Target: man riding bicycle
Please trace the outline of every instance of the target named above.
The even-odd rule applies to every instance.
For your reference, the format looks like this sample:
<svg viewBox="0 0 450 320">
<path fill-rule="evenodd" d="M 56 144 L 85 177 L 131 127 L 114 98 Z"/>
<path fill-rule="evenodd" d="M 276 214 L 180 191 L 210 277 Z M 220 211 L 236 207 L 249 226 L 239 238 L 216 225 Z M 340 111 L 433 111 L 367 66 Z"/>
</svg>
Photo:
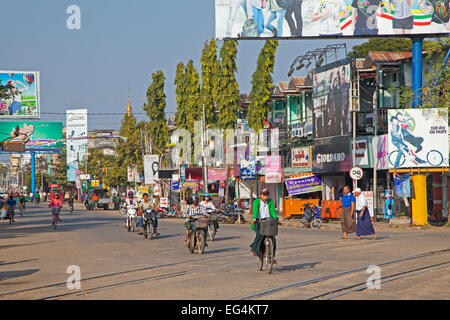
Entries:
<svg viewBox="0 0 450 320">
<path fill-rule="evenodd" d="M 24 195 L 20 195 L 19 202 L 21 212 L 22 216 L 25 210 L 25 203 L 26 201 Z"/>
<path fill-rule="evenodd" d="M 275 211 L 275 206 L 273 200 L 269 197 L 270 193 L 268 189 L 264 187 L 261 191 L 258 198 L 253 202 L 253 214 L 251 223 L 252 225 L 252 230 L 254 230 L 256 234 L 253 243 L 250 245 L 252 254 L 259 257 L 261 256 L 261 245 L 265 237 L 260 233 L 260 221 L 264 219 L 270 218 L 277 219 L 277 215 Z M 274 250 L 273 251 L 273 257 L 275 257 L 276 246 L 276 242 L 275 237 L 272 237 Z M 274 264 L 278 263 L 274 258 L 273 263 Z"/>
<path fill-rule="evenodd" d="M 205 211 L 202 206 L 199 205 L 200 197 L 196 194 L 192 194 L 190 198 L 188 198 L 187 203 L 188 201 L 188 206 L 184 212 L 183 211 L 183 216 L 187 218 L 185 223 L 184 224 L 184 225 L 186 229 L 186 240 L 185 242 L 187 247 L 189 245 L 190 233 L 192 229 L 193 225 L 191 222 L 191 218 L 193 218 L 196 216 L 205 216 L 207 215 Z"/>
<path fill-rule="evenodd" d="M 12 222 L 16 222 L 14 220 L 14 210 L 16 206 L 16 202 L 12 194 L 11 194 L 8 199 L 6 203 L 7 207 L 8 214 L 12 216 Z"/>
</svg>

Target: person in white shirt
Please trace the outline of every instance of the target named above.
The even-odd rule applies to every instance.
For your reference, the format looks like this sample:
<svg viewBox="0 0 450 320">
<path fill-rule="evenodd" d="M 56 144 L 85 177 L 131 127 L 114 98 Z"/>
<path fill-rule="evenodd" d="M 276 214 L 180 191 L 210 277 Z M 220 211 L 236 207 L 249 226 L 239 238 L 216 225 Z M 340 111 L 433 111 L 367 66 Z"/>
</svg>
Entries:
<svg viewBox="0 0 450 320">
<path fill-rule="evenodd" d="M 368 208 L 368 203 L 366 197 L 362 193 L 360 188 L 356 188 L 353 192 L 356 198 L 356 210 L 357 214 L 356 235 L 356 239 L 359 240 L 361 235 L 371 235 L 374 240 L 376 239 L 376 235 L 371 219 Z"/>
<path fill-rule="evenodd" d="M 349 17 L 349 12 L 343 0 L 318 0 L 313 10 L 311 20 L 312 22 L 320 20 L 320 29 L 319 36 L 342 36 L 342 31 L 340 27 L 340 19 Z M 340 13 L 343 12 L 343 15 Z"/>
</svg>

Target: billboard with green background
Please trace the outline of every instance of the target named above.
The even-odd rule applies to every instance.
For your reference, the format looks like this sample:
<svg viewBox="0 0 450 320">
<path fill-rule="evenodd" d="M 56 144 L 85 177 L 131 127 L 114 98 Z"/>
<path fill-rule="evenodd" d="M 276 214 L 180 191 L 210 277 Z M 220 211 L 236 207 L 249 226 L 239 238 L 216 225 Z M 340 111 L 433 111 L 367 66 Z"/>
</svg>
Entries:
<svg viewBox="0 0 450 320">
<path fill-rule="evenodd" d="M 15 129 L 19 125 L 19 136 L 11 141 L 15 141 L 20 142 L 24 136 L 28 136 L 29 141 L 26 145 L 26 150 L 37 150 L 52 149 L 56 150 L 63 147 L 62 136 L 62 122 L 47 122 L 25 121 L 10 121 L 6 122 L 0 122 L 0 141 L 7 139 Z"/>
</svg>

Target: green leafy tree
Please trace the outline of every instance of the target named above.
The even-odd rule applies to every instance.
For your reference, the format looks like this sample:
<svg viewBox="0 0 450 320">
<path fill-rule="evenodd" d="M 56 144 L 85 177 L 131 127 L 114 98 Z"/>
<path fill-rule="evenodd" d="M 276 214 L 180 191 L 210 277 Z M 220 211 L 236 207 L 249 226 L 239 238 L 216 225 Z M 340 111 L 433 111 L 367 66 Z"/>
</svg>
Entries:
<svg viewBox="0 0 450 320">
<path fill-rule="evenodd" d="M 202 109 L 199 105 L 200 83 L 200 77 L 195 67 L 192 58 L 186 66 L 184 77 L 184 108 L 186 121 L 186 125 L 184 128 L 188 129 L 192 135 L 194 131 L 194 122 L 201 120 L 202 114 Z"/>
<path fill-rule="evenodd" d="M 125 137 L 126 141 L 120 139 L 116 149 L 116 156 L 114 164 L 110 174 L 108 175 L 107 182 L 111 185 L 125 185 L 127 182 L 127 166 L 136 166 L 141 173 L 143 168 L 141 147 L 140 140 L 140 136 L 136 119 L 133 114 L 125 114 L 121 126 L 119 133 L 121 137 Z"/>
<path fill-rule="evenodd" d="M 247 119 L 250 127 L 255 130 L 258 131 L 264 127 L 264 119 L 267 115 L 269 110 L 270 90 L 273 84 L 273 80 L 271 74 L 274 70 L 276 49 L 278 46 L 278 40 L 266 40 L 265 44 L 262 49 L 258 57 L 256 70 L 252 76 L 252 88 L 250 94 L 250 103 L 247 115 Z"/>
<path fill-rule="evenodd" d="M 237 56 L 237 40 L 225 40 L 220 51 L 221 63 L 219 83 L 219 87 L 218 91 L 220 93 L 217 98 L 218 110 L 219 110 L 218 119 L 218 126 L 222 129 L 234 128 L 237 120 L 237 112 L 240 107 L 240 101 L 239 86 L 234 74 L 237 72 L 236 56 Z"/>
<path fill-rule="evenodd" d="M 215 103 L 218 90 L 218 81 L 219 77 L 220 63 L 217 57 L 217 42 L 212 38 L 209 43 L 205 41 L 200 62 L 201 61 L 202 84 L 201 87 L 201 98 L 199 103 L 200 107 L 205 106 L 205 119 L 206 125 L 210 125 L 211 127 L 215 127 L 217 122 L 216 109 Z"/>
<path fill-rule="evenodd" d="M 357 52 L 356 53 L 357 58 L 364 58 L 368 56 L 369 51 L 388 51 L 392 52 L 399 51 L 397 52 L 408 51 L 412 51 L 412 44 L 411 40 L 407 39 L 390 39 L 374 38 L 360 45 L 355 45 L 352 50 Z M 353 52 L 347 54 L 353 58 Z"/>
<path fill-rule="evenodd" d="M 51 171 L 51 176 L 49 177 L 52 182 L 56 182 L 61 186 L 66 186 L 70 184 L 72 184 L 67 181 L 67 165 L 66 148 L 62 148 L 61 150 L 61 154 L 60 154 L 55 162 L 53 167 Z M 36 177 L 36 184 L 40 183 L 39 182 Z"/>
<path fill-rule="evenodd" d="M 113 168 L 115 160 L 115 157 L 110 155 L 105 155 L 101 150 L 95 149 L 89 149 L 87 160 L 83 160 L 80 165 L 80 169 L 84 171 L 87 165 L 87 172 L 93 176 L 95 176 L 100 180 L 102 176 L 102 169 L 107 167 L 109 172 Z"/>
<path fill-rule="evenodd" d="M 152 153 L 160 155 L 163 153 L 169 138 L 167 122 L 165 113 L 166 105 L 166 97 L 164 90 L 165 77 L 162 71 L 158 71 L 152 75 L 152 82 L 147 91 L 147 104 L 144 104 L 143 108 L 149 118 L 150 125 L 144 127 L 147 129 L 152 146 Z"/>
<path fill-rule="evenodd" d="M 187 111 L 185 107 L 185 82 L 184 84 L 185 78 L 185 65 L 181 62 L 177 64 L 176 73 L 174 84 L 176 87 L 175 94 L 176 92 L 177 111 L 175 115 L 175 121 L 178 128 L 187 128 Z"/>
</svg>

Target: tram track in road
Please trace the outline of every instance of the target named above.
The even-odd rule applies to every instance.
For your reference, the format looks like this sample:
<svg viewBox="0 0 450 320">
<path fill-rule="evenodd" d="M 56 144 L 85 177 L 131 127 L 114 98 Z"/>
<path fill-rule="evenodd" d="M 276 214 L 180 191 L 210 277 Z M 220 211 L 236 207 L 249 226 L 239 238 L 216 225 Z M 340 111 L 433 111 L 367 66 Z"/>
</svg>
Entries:
<svg viewBox="0 0 450 320">
<path fill-rule="evenodd" d="M 375 264 L 366 265 L 333 273 L 305 280 L 297 281 L 280 286 L 274 287 L 231 299 L 232 300 L 248 300 L 255 299 L 272 295 L 276 293 L 299 287 L 310 285 L 356 273 L 366 270 L 370 266 L 375 265 L 379 267 L 391 265 L 405 261 L 419 259 L 425 257 L 444 254 L 450 252 L 450 248 L 446 249 L 436 250 L 418 254 L 406 256 L 401 258 L 390 260 Z M 414 272 L 419 272 L 422 270 L 428 270 L 433 267 L 446 266 L 450 263 L 450 261 L 445 261 L 445 262 L 428 266 L 414 270 L 406 271 L 395 274 L 390 277 L 385 279 L 386 282 L 395 280 L 395 277 L 406 277 L 406 275 L 412 276 Z M 340 291 L 351 290 L 357 291 L 362 290 L 361 287 L 367 283 L 358 283 L 347 288 L 346 287 L 335 289 Z M 317 298 L 328 295 L 335 291 L 328 291 L 316 296 L 310 297 L 309 299 Z M 347 294 L 353 292 L 353 291 L 346 293 Z M 358 287 L 358 290 L 354 289 Z"/>
<path fill-rule="evenodd" d="M 227 260 L 238 256 L 249 255 L 249 251 L 242 251 L 242 252 L 215 257 L 188 260 L 157 265 L 149 266 L 93 276 L 85 278 L 80 280 L 84 287 L 87 282 L 120 276 L 132 273 L 143 272 L 157 269 L 161 269 L 181 265 L 185 265 L 189 263 L 201 263 L 211 261 Z M 38 299 L 47 299 L 70 296 L 80 294 L 85 294 L 94 290 L 111 288 L 117 286 L 129 285 L 145 281 L 159 280 L 181 276 L 194 273 L 199 271 L 218 268 L 216 265 L 199 268 L 184 272 L 172 272 L 160 275 L 148 277 L 142 277 L 126 281 L 121 281 L 88 289 L 59 294 L 51 295 Z M 329 241 L 318 242 L 299 245 L 291 245 L 279 248 L 279 252 L 283 252 L 313 247 L 315 253 L 326 250 L 341 249 L 352 247 L 369 245 L 387 241 L 395 241 L 404 240 L 402 236 L 398 239 L 389 239 L 365 242 L 355 242 L 345 245 L 337 246 Z M 0 298 L 35 291 L 39 292 L 48 289 L 62 289 L 66 287 L 66 282 L 60 282 L 51 284 L 22 289 L 8 292 L 0 293 Z M 296 256 L 296 255 L 311 254 L 310 250 L 289 254 L 284 254 L 283 257 Z M 240 262 L 219 266 L 222 267 L 233 267 L 237 265 L 250 264 L 254 261 L 244 263 Z M 321 247 L 329 245 L 325 248 Z"/>
</svg>

